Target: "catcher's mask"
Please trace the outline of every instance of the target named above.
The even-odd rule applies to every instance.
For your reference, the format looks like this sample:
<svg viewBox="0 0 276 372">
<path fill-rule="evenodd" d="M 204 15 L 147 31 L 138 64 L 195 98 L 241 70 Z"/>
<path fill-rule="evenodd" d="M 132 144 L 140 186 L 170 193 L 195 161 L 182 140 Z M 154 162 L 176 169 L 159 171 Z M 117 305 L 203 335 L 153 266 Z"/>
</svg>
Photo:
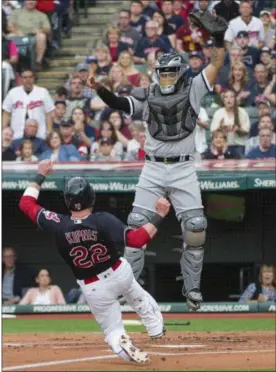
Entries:
<svg viewBox="0 0 276 372">
<path fill-rule="evenodd" d="M 75 177 L 70 179 L 67 184 L 64 192 L 64 196 L 65 202 L 68 208 L 72 211 L 81 211 L 88 208 L 93 208 L 95 201 L 95 193 L 92 187 L 85 178 L 79 177 Z"/>
<path fill-rule="evenodd" d="M 155 68 L 154 80 L 157 82 L 160 87 L 161 93 L 165 95 L 175 93 L 176 85 L 181 76 L 187 71 L 188 67 L 184 59 L 180 54 L 174 53 L 169 53 L 163 55 L 159 57 L 156 63 Z"/>
</svg>

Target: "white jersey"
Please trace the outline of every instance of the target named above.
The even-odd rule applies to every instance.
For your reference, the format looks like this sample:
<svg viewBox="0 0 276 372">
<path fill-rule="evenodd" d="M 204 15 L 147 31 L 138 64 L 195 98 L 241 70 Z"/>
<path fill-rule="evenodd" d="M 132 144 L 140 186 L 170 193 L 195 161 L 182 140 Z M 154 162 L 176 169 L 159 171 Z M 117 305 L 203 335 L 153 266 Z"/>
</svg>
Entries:
<svg viewBox="0 0 276 372">
<path fill-rule="evenodd" d="M 160 141 L 153 138 L 146 128 L 146 133 L 145 152 L 150 156 L 169 157 L 187 155 L 194 155 L 195 151 L 195 139 L 196 129 L 187 137 L 179 140 L 171 141 Z M 205 94 L 213 90 L 209 83 L 203 70 L 200 74 L 193 78 L 189 95 L 189 101 L 196 114 L 199 115 L 201 101 Z M 134 113 L 143 112 L 143 120 L 148 122 L 149 112 L 149 108 L 147 100 L 142 102 L 130 95 L 129 98 L 131 110 L 130 115 L 132 116 Z M 147 126 L 151 126 L 149 122 Z"/>
<path fill-rule="evenodd" d="M 245 23 L 242 19 L 241 16 L 239 16 L 230 21 L 228 28 L 226 31 L 224 38 L 225 41 L 232 43 L 236 37 L 240 30 L 241 31 L 247 31 L 249 36 L 249 46 L 255 47 L 259 48 L 259 42 L 264 42 L 265 36 L 264 31 L 264 27 L 262 21 L 258 18 L 253 16 L 249 24 Z"/>
<path fill-rule="evenodd" d="M 23 86 L 19 86 L 14 88 L 9 91 L 4 101 L 2 106 L 3 110 L 11 114 L 11 127 L 14 131 L 14 139 L 21 138 L 23 135 L 26 118 L 32 119 L 36 119 L 38 123 L 38 131 L 37 136 L 45 140 L 46 134 L 46 114 L 54 110 L 54 104 L 52 99 L 47 89 L 38 86 L 34 86 L 32 90 L 29 94 L 25 92 Z"/>
</svg>

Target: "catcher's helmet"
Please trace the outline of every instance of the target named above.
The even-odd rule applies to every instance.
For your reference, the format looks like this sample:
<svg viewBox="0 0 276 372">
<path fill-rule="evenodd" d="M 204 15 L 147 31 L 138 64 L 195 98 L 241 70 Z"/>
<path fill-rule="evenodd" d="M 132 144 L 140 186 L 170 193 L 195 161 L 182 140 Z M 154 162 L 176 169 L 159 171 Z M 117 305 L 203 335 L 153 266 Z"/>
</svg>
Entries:
<svg viewBox="0 0 276 372">
<path fill-rule="evenodd" d="M 79 177 L 75 177 L 70 179 L 67 184 L 64 192 L 64 196 L 65 202 L 68 208 L 72 211 L 79 211 L 83 210 L 87 208 L 93 208 L 95 201 L 95 193 L 93 189 L 85 178 Z"/>
<path fill-rule="evenodd" d="M 156 80 L 161 89 L 162 94 L 171 94 L 175 92 L 176 84 L 180 78 L 189 68 L 181 54 L 175 53 L 167 53 L 159 57 L 156 63 L 155 68 L 154 80 Z M 167 78 L 165 79 L 161 76 L 165 74 L 163 73 L 167 74 Z"/>
</svg>

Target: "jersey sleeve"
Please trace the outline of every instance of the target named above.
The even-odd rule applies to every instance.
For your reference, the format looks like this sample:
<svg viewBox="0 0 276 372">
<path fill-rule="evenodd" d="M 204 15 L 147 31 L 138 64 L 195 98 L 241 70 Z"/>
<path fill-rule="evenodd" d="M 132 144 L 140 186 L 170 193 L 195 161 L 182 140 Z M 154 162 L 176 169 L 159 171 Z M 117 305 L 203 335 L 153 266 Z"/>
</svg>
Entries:
<svg viewBox="0 0 276 372">
<path fill-rule="evenodd" d="M 21 199 L 19 205 L 20 210 L 35 224 L 42 230 L 52 233 L 58 231 L 61 221 L 61 216 L 54 212 L 46 210 L 37 203 L 38 191 L 34 189 L 30 188 L 26 190 Z"/>
<path fill-rule="evenodd" d="M 61 216 L 56 213 L 52 211 L 47 210 L 43 208 L 41 208 L 37 214 L 35 223 L 36 223 L 39 228 L 44 231 L 54 233 L 58 231 L 61 223 Z"/>
<path fill-rule="evenodd" d="M 199 74 L 192 80 L 191 87 L 189 95 L 189 100 L 192 107 L 196 113 L 198 115 L 200 111 L 200 107 L 202 98 L 209 92 L 213 92 L 213 87 L 211 87 L 209 83 L 205 74 L 204 70 Z"/>
</svg>

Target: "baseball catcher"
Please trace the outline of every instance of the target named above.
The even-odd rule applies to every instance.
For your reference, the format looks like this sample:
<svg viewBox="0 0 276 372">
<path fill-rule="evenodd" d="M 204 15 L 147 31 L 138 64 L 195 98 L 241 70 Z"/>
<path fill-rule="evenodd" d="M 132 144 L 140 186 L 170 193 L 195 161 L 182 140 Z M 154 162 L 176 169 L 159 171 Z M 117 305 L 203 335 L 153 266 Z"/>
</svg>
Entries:
<svg viewBox="0 0 276 372">
<path fill-rule="evenodd" d="M 215 45 L 213 56 L 209 65 L 194 79 L 187 81 L 185 74 L 188 68 L 182 56 L 175 53 L 165 54 L 159 57 L 155 67 L 154 82 L 148 89 L 140 88 L 134 88 L 129 97 L 118 97 L 104 88 L 100 83 L 95 81 L 92 77 L 88 79 L 87 85 L 91 88 L 97 89 L 98 94 L 109 107 L 124 111 L 128 116 L 141 112 L 148 124 L 145 143 L 146 160 L 138 183 L 132 210 L 128 218 L 129 226 L 138 227 L 156 218 L 155 204 L 159 197 L 166 196 L 170 199 L 182 228 L 183 242 L 183 250 L 180 262 L 184 282 L 183 294 L 187 299 L 187 304 L 191 310 L 198 310 L 203 299 L 200 290 L 200 284 L 204 253 L 204 245 L 207 225 L 207 221 L 203 211 L 200 189 L 194 165 L 195 139 L 196 120 L 199 113 L 201 101 L 205 94 L 213 90 L 213 85 L 223 64 L 224 58 L 224 34 L 228 26 L 223 18 L 215 17 L 208 13 L 194 12 L 189 17 L 193 23 L 207 30 L 214 39 Z M 130 263 L 136 278 L 140 276 L 144 263 L 144 251 L 132 248 L 126 247 L 125 256 Z"/>
</svg>

